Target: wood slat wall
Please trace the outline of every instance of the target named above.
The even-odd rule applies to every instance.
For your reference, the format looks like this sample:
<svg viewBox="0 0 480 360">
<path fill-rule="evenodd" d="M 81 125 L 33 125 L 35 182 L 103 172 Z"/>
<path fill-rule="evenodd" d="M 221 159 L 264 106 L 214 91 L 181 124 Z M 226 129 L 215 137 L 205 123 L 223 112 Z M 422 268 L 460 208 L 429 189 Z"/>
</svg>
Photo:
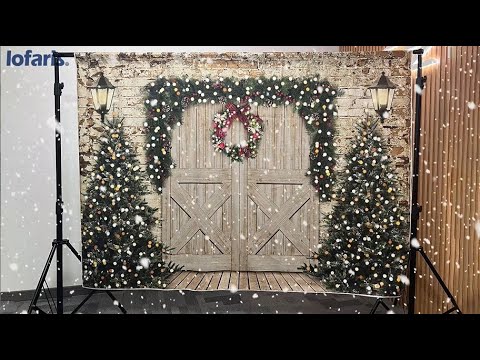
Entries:
<svg viewBox="0 0 480 360">
<path fill-rule="evenodd" d="M 441 63 L 424 68 L 424 74 L 428 77 L 423 96 L 421 120 L 421 144 L 419 200 L 423 208 L 420 219 L 419 238 L 426 251 L 455 297 L 463 313 L 480 313 L 480 252 L 480 230 L 475 231 L 475 226 L 480 227 L 480 110 L 476 107 L 469 108 L 469 103 L 480 104 L 480 46 L 435 46 L 424 56 L 424 60 L 431 58 L 438 59 Z M 419 258 L 417 289 L 416 313 L 436 313 L 443 312 L 451 307 L 440 286 L 426 266 L 423 260 Z M 339 51 L 382 51 L 384 46 L 342 46 Z M 412 76 L 416 77 L 416 72 L 412 72 Z"/>
</svg>

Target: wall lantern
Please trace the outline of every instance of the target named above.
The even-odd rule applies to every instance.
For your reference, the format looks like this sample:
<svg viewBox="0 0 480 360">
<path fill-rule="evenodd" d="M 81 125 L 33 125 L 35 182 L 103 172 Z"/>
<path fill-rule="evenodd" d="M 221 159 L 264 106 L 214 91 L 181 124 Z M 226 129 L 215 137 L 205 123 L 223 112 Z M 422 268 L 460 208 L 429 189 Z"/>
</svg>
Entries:
<svg viewBox="0 0 480 360">
<path fill-rule="evenodd" d="M 376 84 L 369 87 L 375 111 L 378 113 L 381 118 L 381 121 L 383 124 L 384 118 L 388 117 L 388 114 L 391 109 L 392 104 L 396 85 L 394 84 L 386 77 L 383 71 L 381 76 Z"/>
<path fill-rule="evenodd" d="M 101 116 L 102 123 L 104 120 L 105 114 L 109 112 L 113 99 L 115 88 L 105 76 L 104 76 L 102 72 L 99 78 L 94 85 L 88 87 L 91 91 L 93 99 L 95 109 Z"/>
</svg>

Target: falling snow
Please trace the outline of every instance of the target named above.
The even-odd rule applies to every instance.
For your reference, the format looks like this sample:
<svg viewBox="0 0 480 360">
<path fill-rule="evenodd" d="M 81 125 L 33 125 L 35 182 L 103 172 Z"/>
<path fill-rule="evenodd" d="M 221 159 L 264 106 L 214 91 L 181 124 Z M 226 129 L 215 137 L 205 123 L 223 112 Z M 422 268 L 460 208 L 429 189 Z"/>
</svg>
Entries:
<svg viewBox="0 0 480 360">
<path fill-rule="evenodd" d="M 144 269 L 148 269 L 150 265 L 150 259 L 145 257 L 144 257 L 140 259 L 140 263 L 141 265 Z"/>
<path fill-rule="evenodd" d="M 52 117 L 46 120 L 47 126 L 58 131 L 61 131 L 61 125 Z M 480 220 L 477 220 L 474 225 L 475 234 L 477 239 L 480 239 Z M 141 258 L 139 262 L 144 268 L 148 268 L 150 264 L 150 259 L 146 258 Z M 17 272 L 19 269 L 18 263 L 9 263 L 9 267 L 11 271 Z M 404 284 L 408 286 L 410 282 L 408 278 L 404 275 L 400 275 L 400 281 Z M 472 110 L 476 110 L 478 106 L 473 102 L 468 102 L 467 105 L 468 109 Z M 419 248 L 421 243 L 416 239 L 412 239 L 411 242 L 412 247 Z M 12 197 L 18 197 L 27 193 L 24 191 L 11 192 Z M 135 222 L 137 225 L 142 223 L 143 221 L 142 217 L 137 215 L 135 218 Z M 232 294 L 237 292 L 238 290 L 235 285 L 230 285 L 230 291 Z M 422 94 L 423 90 L 416 84 L 415 89 L 416 94 Z M 20 179 L 22 178 L 22 174 L 18 172 L 14 172 L 16 178 Z M 32 208 L 35 212 L 39 211 L 38 205 L 34 204 Z M 100 186 L 100 192 L 106 192 L 107 188 L 103 186 Z M 258 298 L 258 293 L 254 293 L 251 298 L 255 299 Z M 426 244 L 430 244 L 429 239 L 421 239 Z M 40 143 L 44 144 L 45 140 L 43 138 L 39 138 Z M 460 267 L 460 263 L 454 262 L 458 270 Z M 305 226 L 309 225 L 305 219 L 302 223 Z M 394 314 L 393 310 L 389 310 L 386 314 Z M 245 240 L 245 235 L 241 234 L 240 239 Z M 283 288 L 282 292 L 288 292 L 288 288 Z M 351 270 L 348 271 L 352 276 L 355 272 Z M 318 91 L 321 93 L 324 89 L 319 87 Z M 209 241 L 209 236 L 205 234 L 205 239 Z M 206 62 L 211 63 L 212 61 L 209 57 Z M 430 170 L 426 169 L 425 173 L 430 174 Z M 166 304 L 162 304 L 163 309 L 166 309 Z M 70 290 L 70 294 L 74 294 L 74 290 Z M 118 301 L 114 301 L 114 305 L 118 305 Z M 447 201 L 442 205 L 448 206 Z M 268 170 L 264 170 L 265 174 L 267 174 Z M 432 229 L 436 224 L 432 223 Z M 211 204 L 208 204 L 208 208 L 210 208 Z M 268 211 L 273 211 L 270 207 Z M 430 227 L 430 222 L 426 225 Z M 25 309 L 22 313 L 22 314 L 26 313 Z M 463 216 L 458 215 L 460 219 Z M 75 282 L 80 281 L 77 278 Z M 184 292 L 180 291 L 183 296 Z M 255 205 L 252 201 L 251 205 Z M 278 313 L 278 309 L 274 312 Z M 154 104 L 152 100 L 152 107 Z M 446 300 L 449 302 L 450 298 Z M 446 262 L 449 263 L 450 259 Z M 279 211 L 276 208 L 275 211 Z M 71 214 L 71 210 L 68 212 Z M 269 161 L 269 159 L 264 159 Z"/>
<path fill-rule="evenodd" d="M 10 269 L 15 272 L 18 271 L 18 264 L 16 263 L 10 263 L 9 266 Z"/>
<path fill-rule="evenodd" d="M 46 125 L 50 128 L 61 134 L 62 134 L 62 125 L 58 122 L 54 116 L 50 117 L 49 117 L 46 122 Z"/>
<path fill-rule="evenodd" d="M 423 94 L 423 90 L 417 83 L 415 86 L 415 91 L 417 94 L 421 95 Z"/>
<path fill-rule="evenodd" d="M 411 246 L 418 249 L 419 247 L 420 249 L 420 244 L 418 240 L 416 238 L 412 238 L 411 241 Z"/>
<path fill-rule="evenodd" d="M 404 275 L 400 275 L 399 277 L 401 282 L 407 286 L 410 284 L 410 281 L 408 277 Z"/>
<path fill-rule="evenodd" d="M 468 104 L 467 105 L 470 110 L 474 110 L 478 107 L 477 106 L 474 102 L 468 102 Z"/>
</svg>

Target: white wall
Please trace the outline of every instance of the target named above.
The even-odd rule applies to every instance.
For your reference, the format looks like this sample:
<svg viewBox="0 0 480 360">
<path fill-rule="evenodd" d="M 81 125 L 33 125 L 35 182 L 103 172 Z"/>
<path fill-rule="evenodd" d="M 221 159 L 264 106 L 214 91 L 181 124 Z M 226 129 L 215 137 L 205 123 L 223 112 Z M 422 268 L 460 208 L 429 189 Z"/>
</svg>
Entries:
<svg viewBox="0 0 480 360">
<path fill-rule="evenodd" d="M 53 73 L 53 66 L 7 66 L 7 51 L 11 50 L 12 54 L 24 54 L 30 48 L 33 54 L 49 54 L 53 48 L 58 51 L 131 52 L 234 52 L 305 51 L 330 52 L 339 51 L 337 46 L 320 47 L 283 47 L 279 46 L 245 47 L 236 46 L 228 47 L 85 47 L 1 47 L 1 83 L 1 236 L 0 259 L 1 271 L 0 288 L 2 292 L 35 289 L 55 235 L 55 167 Z M 78 154 L 78 136 L 76 67 L 73 59 L 65 59 L 69 64 L 60 68 L 60 77 L 65 86 L 62 96 L 62 117 L 63 193 L 65 206 L 64 221 L 64 237 L 70 240 L 74 247 L 80 252 L 80 184 Z M 81 265 L 67 249 L 65 254 L 64 283 L 66 285 L 81 285 Z M 55 286 L 55 265 L 49 273 L 49 286 Z"/>
</svg>

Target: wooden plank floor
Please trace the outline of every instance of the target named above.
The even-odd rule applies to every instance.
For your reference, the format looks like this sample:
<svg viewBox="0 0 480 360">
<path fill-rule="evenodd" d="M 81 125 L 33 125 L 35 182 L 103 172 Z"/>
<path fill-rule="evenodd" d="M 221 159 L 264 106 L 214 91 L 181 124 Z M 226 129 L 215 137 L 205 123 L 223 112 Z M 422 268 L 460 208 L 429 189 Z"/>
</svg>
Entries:
<svg viewBox="0 0 480 360">
<path fill-rule="evenodd" d="M 206 291 L 231 290 L 256 291 L 276 291 L 291 292 L 314 293 L 321 293 L 326 292 L 325 288 L 321 283 L 319 279 L 303 273 L 261 272 L 232 272 L 228 271 L 218 272 L 205 272 L 184 271 L 174 274 L 169 280 L 168 289 Z"/>
</svg>

